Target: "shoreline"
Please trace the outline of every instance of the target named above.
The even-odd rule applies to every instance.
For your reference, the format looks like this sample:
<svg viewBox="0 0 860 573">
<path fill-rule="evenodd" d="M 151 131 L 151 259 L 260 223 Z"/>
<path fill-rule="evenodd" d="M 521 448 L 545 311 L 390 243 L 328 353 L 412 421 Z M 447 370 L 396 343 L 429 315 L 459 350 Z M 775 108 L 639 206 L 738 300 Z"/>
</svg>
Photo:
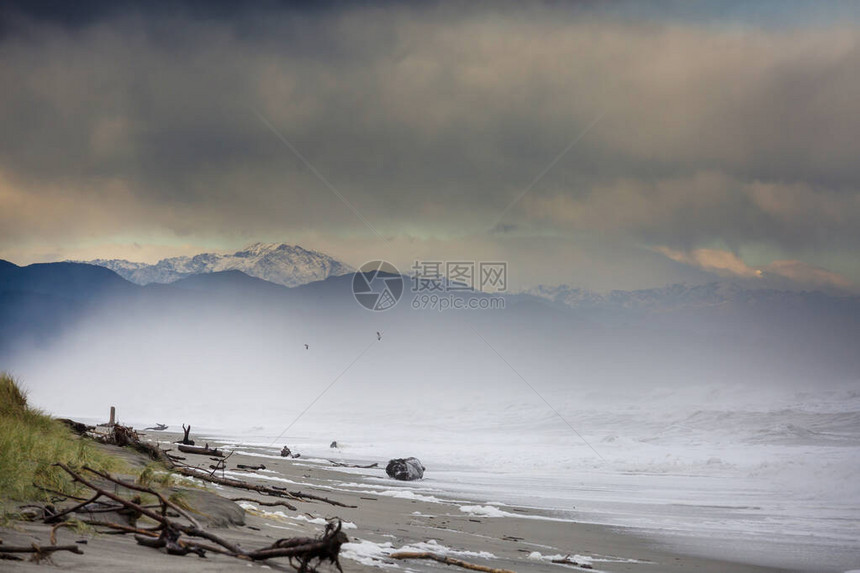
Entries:
<svg viewBox="0 0 860 573">
<path fill-rule="evenodd" d="M 489 552 L 503 561 L 491 565 L 518 571 L 538 571 L 567 566 L 548 562 L 546 557 L 571 555 L 601 571 L 627 571 L 646 568 L 651 571 L 780 571 L 795 570 L 720 559 L 687 553 L 668 543 L 638 534 L 631 528 L 579 521 L 564 510 L 495 503 L 433 487 L 422 487 L 427 481 L 401 482 L 387 478 L 383 466 L 375 469 L 335 467 L 323 458 L 303 458 L 289 460 L 259 451 L 275 447 L 244 444 L 226 436 L 211 432 L 202 439 L 231 445 L 243 453 L 232 456 L 240 463 L 256 460 L 278 475 L 254 476 L 251 481 L 272 485 L 279 478 L 301 485 L 311 483 L 313 488 L 341 498 L 345 496 L 360 507 L 354 511 L 358 529 L 348 533 L 350 537 L 378 543 L 387 541 L 362 538 L 363 525 L 385 539 L 390 539 L 378 523 L 399 515 L 398 530 L 409 535 L 394 534 L 398 542 L 394 546 L 421 544 L 433 539 L 445 546 L 472 553 Z M 389 507 L 380 512 L 359 503 L 371 497 Z M 501 549 L 491 539 L 503 541 L 515 547 Z M 427 566 L 414 563 L 401 565 L 415 571 Z M 338 460 L 363 465 L 373 459 Z M 342 451 L 336 450 L 333 458 L 344 457 Z M 535 559 L 534 551 L 539 551 L 544 560 Z M 436 532 L 437 537 L 425 537 L 429 532 Z M 467 513 L 461 507 L 472 508 Z"/>
<path fill-rule="evenodd" d="M 860 547 L 851 526 L 856 523 L 856 483 L 852 484 L 852 456 L 858 448 L 804 448 L 777 444 L 744 446 L 761 429 L 792 420 L 797 407 L 796 398 L 786 399 L 791 415 L 783 415 L 782 404 L 773 407 L 776 414 L 761 423 L 719 436 L 726 440 L 695 443 L 660 438 L 674 422 L 696 414 L 683 411 L 651 428 L 642 421 L 626 426 L 610 411 L 599 425 L 593 411 L 583 423 L 592 430 L 591 441 L 609 437 L 605 463 L 589 458 L 581 443 L 567 435 L 555 436 L 555 429 L 523 422 L 524 413 L 517 409 L 518 418 L 501 423 L 469 419 L 451 409 L 444 421 L 419 418 L 416 426 L 385 429 L 393 412 L 378 406 L 376 421 L 364 410 L 333 414 L 313 422 L 306 422 L 283 441 L 307 456 L 361 464 L 414 454 L 431 469 L 421 482 L 415 482 L 414 491 L 482 503 L 494 501 L 546 511 L 581 522 L 605 525 L 682 553 L 720 559 L 727 555 L 750 564 L 797 570 L 841 572 L 860 568 Z M 195 424 L 195 436 L 255 453 L 278 454 L 272 438 L 284 429 L 254 417 L 237 427 L 224 420 L 224 426 Z M 745 420 L 755 408 L 742 409 L 738 414 L 718 407 L 705 416 L 705 431 L 713 417 Z M 857 403 L 833 407 L 833 395 L 819 403 L 828 411 L 855 412 Z M 342 448 L 333 451 L 327 444 L 336 437 Z M 692 441 L 704 439 L 700 433 L 693 433 Z M 373 472 L 354 471 L 357 477 Z"/>
<path fill-rule="evenodd" d="M 567 522 L 600 527 L 621 535 L 634 538 L 670 553 L 718 561 L 732 555 L 733 561 L 767 569 L 785 571 L 825 571 L 842 572 L 859 568 L 858 554 L 855 549 L 834 543 L 832 539 L 777 529 L 783 536 L 760 537 L 754 532 L 729 534 L 730 521 L 711 531 L 699 526 L 689 527 L 691 519 L 701 519 L 704 524 L 723 509 L 731 511 L 739 508 L 730 504 L 724 507 L 717 505 L 676 504 L 668 503 L 666 509 L 672 513 L 664 514 L 661 519 L 665 528 L 653 525 L 629 525 L 636 520 L 624 514 L 622 508 L 607 513 L 593 508 L 583 509 L 564 506 L 576 491 L 576 486 L 565 493 L 569 499 L 564 504 L 553 506 L 539 503 L 548 499 L 544 496 L 526 495 L 522 492 L 503 494 L 498 485 L 529 487 L 531 480 L 510 483 L 496 480 L 494 475 L 479 476 L 479 481 L 474 481 L 475 470 L 453 470 L 449 467 L 429 471 L 424 479 L 405 486 L 422 495 L 436 496 L 447 502 L 463 505 L 496 505 L 503 509 L 516 508 L 550 521 Z M 208 432 L 209 439 L 253 453 L 261 459 L 273 458 L 274 446 L 258 441 L 244 442 L 234 435 Z M 312 451 L 320 464 L 331 458 L 363 465 L 379 459 L 364 455 L 350 456 L 347 450 L 332 450 L 331 455 L 322 457 L 319 448 Z M 385 478 L 381 468 L 376 476 L 370 470 L 337 468 L 341 472 L 349 474 L 356 480 L 364 480 L 374 483 L 403 484 Z M 481 492 L 476 483 L 486 483 L 491 491 Z M 626 492 L 633 500 L 638 492 Z M 768 519 L 765 515 L 757 518 L 762 523 Z M 467 482 L 456 483 L 465 475 Z M 682 520 L 675 521 L 675 514 L 682 516 Z M 734 516 L 726 515 L 719 518 L 730 519 Z M 383 475 L 381 483 L 375 480 Z M 538 503 L 529 503 L 528 497 Z M 483 482 L 485 476 L 491 481 Z"/>
<path fill-rule="evenodd" d="M 245 524 L 222 529 L 217 532 L 247 547 L 261 546 L 283 537 L 319 535 L 325 518 L 340 517 L 351 542 L 341 547 L 341 563 L 345 571 L 366 572 L 393 569 L 418 572 L 440 571 L 440 564 L 419 560 L 397 561 L 386 556 L 394 551 L 430 551 L 485 566 L 520 572 L 583 570 L 587 568 L 550 562 L 568 554 L 572 560 L 595 571 L 617 572 L 628 571 L 760 573 L 786 570 L 684 554 L 619 528 L 564 519 L 533 508 L 454 499 L 442 493 L 430 495 L 414 492 L 411 483 L 387 479 L 383 469 L 359 471 L 327 465 L 321 461 L 257 456 L 249 453 L 234 453 L 228 460 L 225 475 L 261 485 L 282 485 L 358 507 L 354 508 L 335 507 L 316 502 L 290 500 L 298 511 L 267 507 L 251 502 L 238 502 L 245 510 Z M 52 559 L 61 569 L 102 572 L 113 571 L 132 560 L 139 571 L 229 571 L 241 567 L 269 567 L 278 570 L 292 570 L 285 559 L 275 559 L 268 562 L 238 563 L 235 558 L 213 555 L 203 559 L 193 556 L 170 556 L 153 549 L 140 546 L 126 536 L 97 535 L 83 547 L 84 555 L 57 554 Z M 2 530 L 2 537 L 7 544 L 37 541 L 45 543 L 48 526 L 28 522 L 18 531 Z M 208 490 L 222 497 L 250 497 L 264 502 L 276 499 L 228 487 L 207 484 Z M 144 438 L 164 446 L 182 436 L 171 432 L 148 432 Z M 184 454 L 187 463 L 211 464 L 209 457 Z M 254 465 L 262 463 L 267 469 L 259 471 L 236 471 L 237 464 Z M 11 570 L 25 570 L 35 566 L 28 563 L 8 562 Z M 123 455 L 142 465 L 142 458 L 124 451 Z M 65 531 L 59 535 L 62 543 L 75 536 Z M 326 564 L 319 571 L 336 570 Z"/>
</svg>

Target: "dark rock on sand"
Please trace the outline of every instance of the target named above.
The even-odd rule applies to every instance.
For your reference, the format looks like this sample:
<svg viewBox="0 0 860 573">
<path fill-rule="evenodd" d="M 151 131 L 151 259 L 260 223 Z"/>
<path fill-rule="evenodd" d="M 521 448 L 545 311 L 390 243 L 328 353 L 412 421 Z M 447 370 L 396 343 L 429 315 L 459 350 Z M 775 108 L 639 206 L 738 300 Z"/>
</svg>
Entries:
<svg viewBox="0 0 860 573">
<path fill-rule="evenodd" d="M 388 476 L 398 480 L 407 481 L 422 479 L 425 468 L 417 458 L 411 457 L 406 459 L 400 458 L 390 460 L 386 467 L 386 472 Z"/>
</svg>

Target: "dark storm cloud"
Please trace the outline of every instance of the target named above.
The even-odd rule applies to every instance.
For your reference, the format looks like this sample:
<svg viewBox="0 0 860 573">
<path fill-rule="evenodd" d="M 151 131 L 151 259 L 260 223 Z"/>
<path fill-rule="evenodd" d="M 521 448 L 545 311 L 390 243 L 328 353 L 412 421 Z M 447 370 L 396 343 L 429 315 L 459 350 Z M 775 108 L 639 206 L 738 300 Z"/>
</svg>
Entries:
<svg viewBox="0 0 860 573">
<path fill-rule="evenodd" d="M 270 4 L 248 9 L 187 3 L 178 7 L 86 4 L 76 13 L 6 12 L 0 64 L 4 93 L 0 123 L 0 197 L 5 199 L 3 240 L 11 241 L 26 234 L 28 218 L 55 217 L 43 226 L 75 232 L 157 227 L 176 234 L 257 232 L 291 228 L 369 231 L 256 116 L 259 112 L 384 234 L 449 235 L 489 232 L 505 208 L 557 154 L 602 113 L 603 118 L 500 223 L 511 234 L 582 231 L 649 244 L 689 249 L 719 241 L 736 249 L 751 241 L 786 249 L 856 249 L 860 240 L 860 170 L 856 161 L 860 116 L 859 35 L 854 27 L 749 29 L 700 25 L 692 22 L 645 23 L 552 6 L 462 9 L 452 4 L 347 6 L 332 2 L 311 10 L 300 4 Z M 60 196 L 70 207 L 50 215 Z"/>
<path fill-rule="evenodd" d="M 224 0 L 148 0 L 144 2 L 132 0 L 79 0 L 75 2 L 65 2 L 54 0 L 9 0 L 0 7 L 0 23 L 11 28 L 27 21 L 73 28 L 91 25 L 96 22 L 132 12 L 153 17 L 165 17 L 181 15 L 188 18 L 213 20 L 242 18 L 250 12 L 270 10 L 290 10 L 308 12 L 331 10 L 344 5 L 344 1 L 314 0 L 274 0 L 246 3 Z"/>
</svg>

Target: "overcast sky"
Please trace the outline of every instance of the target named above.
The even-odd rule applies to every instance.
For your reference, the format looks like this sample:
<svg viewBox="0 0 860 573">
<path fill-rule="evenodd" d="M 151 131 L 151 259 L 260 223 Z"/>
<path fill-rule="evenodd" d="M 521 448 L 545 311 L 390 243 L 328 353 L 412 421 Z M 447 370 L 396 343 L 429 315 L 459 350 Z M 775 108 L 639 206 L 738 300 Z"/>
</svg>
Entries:
<svg viewBox="0 0 860 573">
<path fill-rule="evenodd" d="M 598 289 L 643 287 L 726 278 L 856 291 L 860 279 L 860 10 L 857 4 L 793 3 L 427 3 L 417 4 L 265 3 L 249 9 L 218 3 L 73 3 L 58 13 L 38 2 L 0 9 L 0 257 L 19 264 L 73 258 L 123 258 L 153 262 L 164 256 L 236 249 L 256 241 L 295 243 L 326 252 L 355 266 L 382 257 L 406 270 L 414 259 L 507 260 L 513 285 L 568 283 Z"/>
</svg>

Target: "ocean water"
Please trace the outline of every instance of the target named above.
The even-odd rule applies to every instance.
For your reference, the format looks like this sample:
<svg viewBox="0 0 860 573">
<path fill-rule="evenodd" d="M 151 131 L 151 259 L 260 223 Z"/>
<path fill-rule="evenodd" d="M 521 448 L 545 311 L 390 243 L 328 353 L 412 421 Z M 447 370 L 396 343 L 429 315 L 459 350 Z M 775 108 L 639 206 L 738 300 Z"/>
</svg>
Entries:
<svg viewBox="0 0 860 573">
<path fill-rule="evenodd" d="M 624 527 L 681 551 L 789 568 L 841 571 L 860 568 L 860 392 L 841 390 L 751 392 L 747 387 L 669 388 L 638 392 L 553 392 L 551 401 L 525 394 L 512 401 L 507 393 L 474 395 L 453 390 L 412 402 L 400 396 L 380 396 L 358 408 L 348 400 L 335 401 L 299 418 L 284 416 L 284 426 L 266 425 L 220 433 L 225 442 L 253 444 L 275 455 L 284 443 L 308 458 L 384 462 L 393 457 L 418 456 L 428 469 L 423 481 L 408 484 L 409 490 L 422 495 L 441 494 L 481 504 L 515 504 L 551 510 L 561 518 Z M 354 470 L 381 477 L 381 472 Z M 328 448 L 333 439 L 340 448 Z"/>
</svg>

